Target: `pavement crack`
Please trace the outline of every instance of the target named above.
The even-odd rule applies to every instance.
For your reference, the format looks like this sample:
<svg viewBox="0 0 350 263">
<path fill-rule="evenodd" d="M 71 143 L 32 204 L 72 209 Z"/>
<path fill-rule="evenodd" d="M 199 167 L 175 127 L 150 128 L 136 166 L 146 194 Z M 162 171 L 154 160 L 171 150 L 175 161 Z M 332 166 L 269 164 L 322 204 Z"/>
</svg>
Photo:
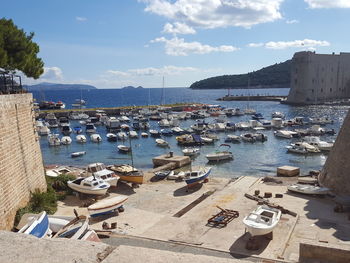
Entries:
<svg viewBox="0 0 350 263">
<path fill-rule="evenodd" d="M 99 263 L 101 262 L 111 254 L 117 247 L 109 246 L 101 252 L 96 255 L 97 257 L 97 261 L 95 261 Z"/>
</svg>

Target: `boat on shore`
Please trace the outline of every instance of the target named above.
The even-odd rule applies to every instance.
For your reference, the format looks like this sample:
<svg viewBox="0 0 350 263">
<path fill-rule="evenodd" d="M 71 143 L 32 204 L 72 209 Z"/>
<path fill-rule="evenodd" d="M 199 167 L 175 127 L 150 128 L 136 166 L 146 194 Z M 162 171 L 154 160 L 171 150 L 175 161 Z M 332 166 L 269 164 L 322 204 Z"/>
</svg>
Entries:
<svg viewBox="0 0 350 263">
<path fill-rule="evenodd" d="M 243 219 L 243 222 L 246 227 L 247 231 L 253 236 L 259 236 L 268 234 L 272 232 L 273 230 L 277 225 L 280 219 L 281 215 L 281 211 L 278 209 L 269 207 L 265 205 L 261 205 L 263 206 L 258 206 L 256 209 Z"/>
<path fill-rule="evenodd" d="M 206 167 L 204 168 L 200 168 L 196 170 L 188 171 L 184 173 L 184 177 L 183 177 L 187 185 L 187 187 L 191 187 L 205 180 L 206 180 L 210 173 L 212 168 L 210 167 Z"/>
<path fill-rule="evenodd" d="M 104 199 L 97 202 L 91 205 L 87 208 L 89 213 L 91 217 L 96 217 L 105 215 L 116 212 L 117 211 L 121 212 L 124 204 L 127 200 L 128 196 L 123 195 L 119 195 L 114 197 Z"/>
<path fill-rule="evenodd" d="M 101 179 L 97 179 L 97 178 L 93 176 L 88 176 L 90 177 L 80 177 L 72 181 L 68 181 L 67 184 L 71 189 L 80 193 L 94 195 L 105 195 L 107 191 L 110 187 L 110 184 Z"/>
<path fill-rule="evenodd" d="M 41 238 L 45 237 L 50 231 L 49 226 L 49 222 L 47 213 L 45 211 L 41 212 L 41 213 L 30 218 L 26 225 L 23 226 L 18 232 L 18 233 L 22 233 L 32 235 Z"/>
<path fill-rule="evenodd" d="M 106 166 L 102 163 L 92 163 L 87 166 L 87 174 L 88 176 L 92 176 L 98 179 L 101 179 L 106 182 L 112 186 L 117 186 L 118 181 L 120 178 L 119 176 L 115 174 L 112 170 L 108 169 L 106 169 Z"/>
<path fill-rule="evenodd" d="M 89 221 L 88 217 L 82 215 L 75 218 L 66 225 L 53 236 L 53 238 L 67 238 L 77 240 L 83 238 L 83 237 L 86 233 L 88 231 L 89 225 L 88 226 Z"/>
<path fill-rule="evenodd" d="M 296 183 L 298 184 L 295 184 L 287 186 L 287 189 L 292 192 L 295 192 L 310 195 L 325 195 L 329 193 L 330 191 L 330 189 L 329 188 L 311 185 L 306 184 L 302 184 Z"/>
<path fill-rule="evenodd" d="M 108 169 L 112 171 L 118 176 L 119 176 L 121 181 L 129 182 L 131 183 L 142 184 L 144 175 L 143 175 L 142 171 L 140 171 L 132 166 L 127 164 L 122 164 L 124 165 L 113 165 L 108 167 Z"/>
<path fill-rule="evenodd" d="M 174 171 L 168 170 L 162 170 L 164 171 L 159 171 L 154 174 L 156 179 L 160 180 L 164 179 L 170 175 L 174 173 Z"/>
</svg>

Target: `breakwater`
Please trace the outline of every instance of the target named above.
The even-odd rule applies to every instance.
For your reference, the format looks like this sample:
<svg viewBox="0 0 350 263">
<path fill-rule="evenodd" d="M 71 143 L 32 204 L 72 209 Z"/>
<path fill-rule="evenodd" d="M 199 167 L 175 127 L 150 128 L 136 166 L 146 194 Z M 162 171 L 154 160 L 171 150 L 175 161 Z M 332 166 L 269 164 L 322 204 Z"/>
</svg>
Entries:
<svg viewBox="0 0 350 263">
<path fill-rule="evenodd" d="M 227 95 L 225 96 L 217 99 L 220 101 L 282 101 L 286 100 L 287 96 L 275 96 L 271 95 L 265 96 L 267 95 L 246 96 L 229 96 Z"/>
</svg>

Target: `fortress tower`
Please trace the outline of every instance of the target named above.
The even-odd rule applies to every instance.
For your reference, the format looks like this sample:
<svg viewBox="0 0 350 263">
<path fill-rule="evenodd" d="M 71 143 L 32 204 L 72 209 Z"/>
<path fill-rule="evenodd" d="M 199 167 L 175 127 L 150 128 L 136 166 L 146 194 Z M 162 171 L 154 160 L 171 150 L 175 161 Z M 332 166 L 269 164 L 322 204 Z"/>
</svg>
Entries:
<svg viewBox="0 0 350 263">
<path fill-rule="evenodd" d="M 330 54 L 317 54 L 314 52 L 306 52 L 304 51 L 295 53 L 292 60 L 291 73 L 291 88 L 287 99 L 287 103 L 292 104 L 319 104 L 329 101 L 350 98 L 350 53 Z"/>
</svg>

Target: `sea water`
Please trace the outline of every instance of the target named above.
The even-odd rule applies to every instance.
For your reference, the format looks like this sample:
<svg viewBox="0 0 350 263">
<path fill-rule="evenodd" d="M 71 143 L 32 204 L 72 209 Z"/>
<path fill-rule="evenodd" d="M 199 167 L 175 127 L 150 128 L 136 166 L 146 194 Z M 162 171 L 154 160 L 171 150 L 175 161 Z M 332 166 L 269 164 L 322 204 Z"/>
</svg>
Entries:
<svg viewBox="0 0 350 263">
<path fill-rule="evenodd" d="M 217 101 L 217 98 L 227 95 L 227 90 L 192 90 L 184 88 L 167 88 L 169 89 L 105 90 L 82 91 L 82 98 L 87 101 L 87 108 L 108 107 L 139 105 L 173 104 L 183 102 L 193 102 L 215 104 L 219 104 L 226 107 L 239 108 L 243 110 L 248 107 L 253 108 L 264 116 L 266 120 L 271 120 L 271 113 L 277 111 L 283 112 L 288 119 L 298 116 L 317 118 L 318 117 L 329 117 L 335 122 L 323 127 L 327 129 L 334 129 L 338 132 L 349 107 L 345 106 L 331 106 L 327 105 L 309 106 L 292 106 L 269 101 Z M 235 160 L 217 163 L 208 163 L 205 155 L 216 151 L 224 141 L 227 134 L 241 135 L 244 131 L 216 133 L 221 139 L 214 144 L 201 146 L 200 155 L 193 159 L 192 165 L 198 166 L 208 165 L 213 167 L 212 172 L 213 176 L 230 177 L 245 175 L 262 176 L 275 174 L 277 166 L 288 165 L 300 167 L 304 174 L 313 169 L 321 169 L 328 155 L 324 153 L 319 154 L 301 155 L 287 153 L 286 146 L 297 139 L 288 140 L 276 138 L 273 134 L 273 130 L 266 130 L 262 132 L 268 136 L 268 140 L 264 142 L 231 144 L 231 150 Z M 134 164 L 137 168 L 146 169 L 152 168 L 152 158 L 172 151 L 178 155 L 182 155 L 182 147 L 178 146 L 174 135 L 169 137 L 163 137 L 169 144 L 170 148 L 162 148 L 157 146 L 153 137 L 133 139 L 129 141 L 108 142 L 106 136 L 107 132 L 105 126 L 97 126 L 97 131 L 101 136 L 103 141 L 99 144 L 91 142 L 87 134 L 87 143 L 83 144 L 77 143 L 74 134 L 71 135 L 73 141 L 71 145 L 55 147 L 50 147 L 45 136 L 41 136 L 40 143 L 45 165 L 53 164 L 83 166 L 95 162 L 102 162 L 106 164 L 114 164 L 131 163 L 131 155 L 119 153 L 117 149 L 118 144 L 131 145 L 133 150 L 133 158 Z M 81 95 L 81 90 L 70 90 L 68 91 L 55 91 L 45 92 L 45 99 L 54 101 L 61 100 L 66 103 L 68 109 Z M 288 89 L 251 89 L 249 90 L 231 90 L 231 95 L 288 95 Z M 227 119 L 232 122 L 250 121 L 251 115 L 238 116 L 234 116 Z M 69 153 L 86 150 L 86 155 L 76 158 L 71 158 Z M 195 120 L 180 121 L 181 128 L 188 128 Z M 326 141 L 335 140 L 336 136 L 325 135 L 320 138 Z M 160 130 L 157 121 L 150 121 L 151 128 Z M 34 92 L 34 97 L 39 101 L 42 97 L 42 93 Z M 71 121 L 71 127 L 79 126 L 79 121 Z M 214 118 L 207 118 L 206 122 L 213 122 Z"/>
</svg>

